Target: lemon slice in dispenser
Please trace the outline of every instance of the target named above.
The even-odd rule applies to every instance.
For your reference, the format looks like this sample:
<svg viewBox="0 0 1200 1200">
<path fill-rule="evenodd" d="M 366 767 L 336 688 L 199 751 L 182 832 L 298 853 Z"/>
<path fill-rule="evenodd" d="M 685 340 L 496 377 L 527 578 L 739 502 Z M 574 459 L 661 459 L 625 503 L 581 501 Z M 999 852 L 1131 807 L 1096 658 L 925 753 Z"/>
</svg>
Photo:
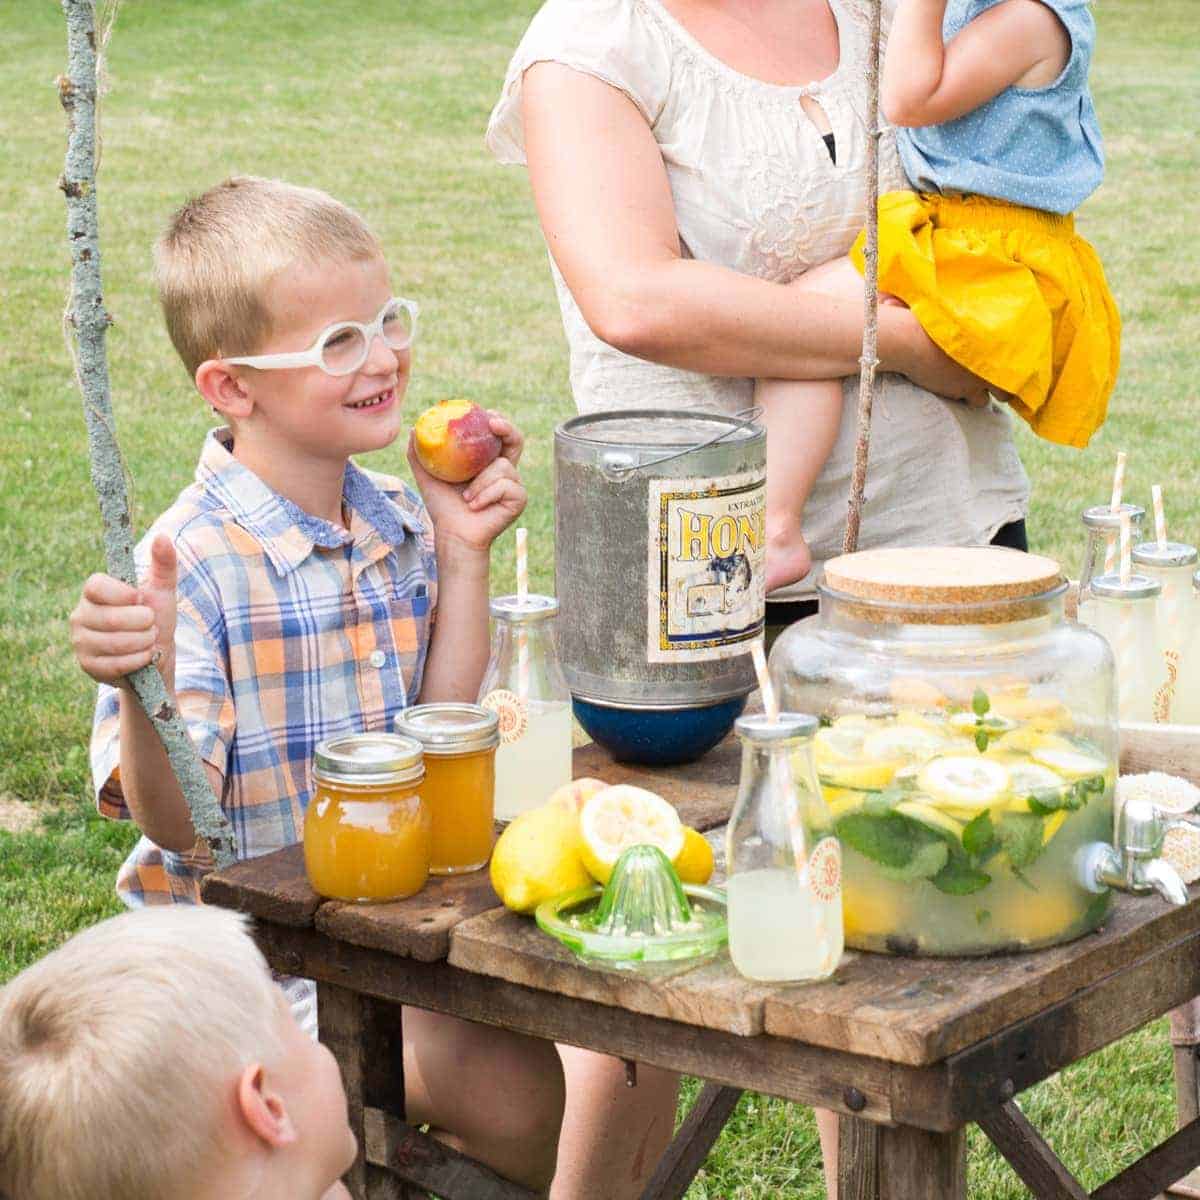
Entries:
<svg viewBox="0 0 1200 1200">
<path fill-rule="evenodd" d="M 907 763 L 920 763 L 947 749 L 947 739 L 936 731 L 918 726 L 897 724 L 875 731 L 864 740 L 862 748 L 865 758 L 875 761 L 890 761 L 897 760 Z"/>
<path fill-rule="evenodd" d="M 1060 748 L 1056 746 L 1042 746 L 1032 751 L 1031 758 L 1037 763 L 1049 768 L 1065 778 L 1071 780 L 1092 776 L 1103 775 L 1106 771 L 1106 763 L 1100 759 L 1073 749 Z"/>
<path fill-rule="evenodd" d="M 901 763 L 896 760 L 875 761 L 868 758 L 865 751 L 865 743 L 871 731 L 869 726 L 849 718 L 840 718 L 831 726 L 819 729 L 815 738 L 814 759 L 821 780 L 836 787 L 860 790 L 880 790 L 890 783 Z"/>
<path fill-rule="evenodd" d="M 931 759 L 918 775 L 918 788 L 935 800 L 959 809 L 979 811 L 991 805 L 1009 790 L 1010 775 L 1007 768 L 982 756 L 958 755 Z"/>
</svg>

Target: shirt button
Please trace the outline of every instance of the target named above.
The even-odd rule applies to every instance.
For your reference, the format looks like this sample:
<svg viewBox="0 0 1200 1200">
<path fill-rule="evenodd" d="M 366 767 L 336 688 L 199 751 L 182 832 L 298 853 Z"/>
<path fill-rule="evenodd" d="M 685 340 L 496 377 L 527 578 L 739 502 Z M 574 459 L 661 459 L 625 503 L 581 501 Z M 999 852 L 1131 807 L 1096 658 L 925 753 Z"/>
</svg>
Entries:
<svg viewBox="0 0 1200 1200">
<path fill-rule="evenodd" d="M 386 653 L 378 649 L 371 652 L 368 660 L 371 666 L 375 668 L 381 668 L 385 665 L 387 658 Z"/>
</svg>

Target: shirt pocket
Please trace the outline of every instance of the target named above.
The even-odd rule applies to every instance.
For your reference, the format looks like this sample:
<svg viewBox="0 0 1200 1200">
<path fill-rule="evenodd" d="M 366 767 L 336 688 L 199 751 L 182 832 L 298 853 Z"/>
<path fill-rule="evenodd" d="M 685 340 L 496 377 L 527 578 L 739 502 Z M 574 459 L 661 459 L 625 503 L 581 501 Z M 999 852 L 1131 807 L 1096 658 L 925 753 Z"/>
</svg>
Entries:
<svg viewBox="0 0 1200 1200">
<path fill-rule="evenodd" d="M 392 643 L 404 693 L 404 701 L 408 704 L 415 703 L 421 686 L 430 638 L 431 600 L 425 585 L 421 583 L 414 592 L 394 595 L 390 598 L 388 616 Z"/>
</svg>

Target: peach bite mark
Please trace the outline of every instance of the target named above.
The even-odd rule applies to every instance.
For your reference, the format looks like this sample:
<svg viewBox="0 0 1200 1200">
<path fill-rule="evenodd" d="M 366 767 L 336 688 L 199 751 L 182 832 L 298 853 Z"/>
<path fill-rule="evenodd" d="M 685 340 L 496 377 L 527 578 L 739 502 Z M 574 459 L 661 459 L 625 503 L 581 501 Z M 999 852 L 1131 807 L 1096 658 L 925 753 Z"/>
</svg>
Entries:
<svg viewBox="0 0 1200 1200">
<path fill-rule="evenodd" d="M 442 400 L 421 414 L 414 426 L 416 455 L 423 468 L 436 478 L 448 483 L 464 483 L 474 478 L 500 454 L 502 446 L 500 439 L 492 432 L 488 413 L 474 402 L 462 399 Z"/>
</svg>

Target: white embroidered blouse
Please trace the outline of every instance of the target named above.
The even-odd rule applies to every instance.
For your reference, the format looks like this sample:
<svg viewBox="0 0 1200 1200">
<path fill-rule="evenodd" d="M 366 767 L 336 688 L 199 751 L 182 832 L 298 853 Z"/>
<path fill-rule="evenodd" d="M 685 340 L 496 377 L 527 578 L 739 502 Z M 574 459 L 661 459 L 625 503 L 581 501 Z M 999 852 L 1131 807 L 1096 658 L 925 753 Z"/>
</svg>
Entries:
<svg viewBox="0 0 1200 1200">
<path fill-rule="evenodd" d="M 487 145 L 502 164 L 525 164 L 520 95 L 523 73 L 537 61 L 556 61 L 615 86 L 635 103 L 657 140 L 666 168 L 685 254 L 770 281 L 788 282 L 810 267 L 846 253 L 864 221 L 866 131 L 863 86 L 868 40 L 868 0 L 830 0 L 841 42 L 839 66 L 828 78 L 799 87 L 770 84 L 740 74 L 703 48 L 657 0 L 548 0 L 534 18 L 510 62 L 502 92 L 488 122 Z M 879 376 L 860 545 L 984 544 L 1005 524 L 1026 515 L 1029 487 L 1012 438 L 1010 417 L 998 404 L 977 411 L 933 396 L 898 375 Z M 753 380 L 699 374 L 630 357 L 593 335 L 551 259 L 570 355 L 570 381 L 580 413 L 632 407 L 741 411 L 752 403 Z M 845 381 L 843 418 L 837 442 L 806 507 L 805 533 L 816 564 L 840 551 L 853 457 L 857 379 Z M 890 130 L 881 138 L 880 191 L 906 186 Z M 837 163 L 799 101 L 808 95 L 825 110 L 834 138 Z M 792 598 L 811 591 L 817 571 L 772 599 Z"/>
</svg>

